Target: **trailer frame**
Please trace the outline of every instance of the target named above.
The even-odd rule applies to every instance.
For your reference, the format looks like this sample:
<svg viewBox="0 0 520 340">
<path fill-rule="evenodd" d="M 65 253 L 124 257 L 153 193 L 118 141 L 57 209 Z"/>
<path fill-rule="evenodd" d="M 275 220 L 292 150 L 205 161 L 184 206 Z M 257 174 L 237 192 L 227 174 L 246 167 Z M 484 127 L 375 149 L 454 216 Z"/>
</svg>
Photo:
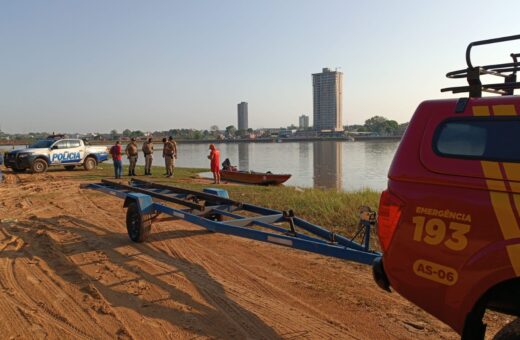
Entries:
<svg viewBox="0 0 520 340">
<path fill-rule="evenodd" d="M 211 231 L 284 246 L 369 265 L 382 254 L 370 249 L 370 234 L 375 225 L 375 212 L 360 220 L 357 231 L 351 239 L 297 217 L 292 210 L 281 211 L 241 202 L 229 199 L 227 191 L 216 188 L 205 188 L 203 192 L 135 179 L 131 179 L 128 184 L 107 180 L 81 186 L 85 188 L 95 190 L 124 199 L 123 207 L 127 208 L 126 222 L 129 238 L 135 242 L 144 242 L 151 232 L 153 222 L 159 221 L 161 213 L 169 216 L 166 220 L 184 220 Z M 361 238 L 362 243 L 355 242 L 355 238 Z"/>
</svg>

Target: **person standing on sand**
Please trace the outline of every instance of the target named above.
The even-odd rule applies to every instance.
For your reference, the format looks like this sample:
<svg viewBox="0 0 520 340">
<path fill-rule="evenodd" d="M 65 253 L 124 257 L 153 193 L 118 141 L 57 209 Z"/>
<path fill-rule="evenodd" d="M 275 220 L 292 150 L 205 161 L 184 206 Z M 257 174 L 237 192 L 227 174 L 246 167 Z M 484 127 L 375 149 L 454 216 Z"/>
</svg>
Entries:
<svg viewBox="0 0 520 340">
<path fill-rule="evenodd" d="M 210 151 L 211 149 L 209 156 L 208 154 L 208 159 L 210 159 L 210 165 L 211 171 L 213 174 L 214 182 L 212 183 L 216 184 L 220 184 L 220 153 L 218 149 L 217 149 L 213 143 L 209 147 Z"/>
<path fill-rule="evenodd" d="M 115 145 L 111 147 L 110 151 L 113 161 L 115 176 L 116 180 L 117 179 L 121 178 L 122 172 L 122 145 L 121 147 L 120 141 L 116 141 Z"/>
<path fill-rule="evenodd" d="M 151 169 L 153 158 L 153 151 L 154 147 L 153 145 L 152 138 L 148 138 L 148 141 L 143 144 L 142 150 L 144 154 L 145 160 L 145 175 L 147 176 L 151 176 Z"/>
<path fill-rule="evenodd" d="M 166 177 L 172 177 L 175 164 L 175 160 L 177 157 L 177 147 L 175 142 L 171 136 L 167 139 L 169 140 L 164 144 L 163 155 L 165 159 L 166 167 L 167 172 Z"/>
<path fill-rule="evenodd" d="M 138 150 L 136 142 L 136 140 L 133 136 L 130 143 L 126 146 L 125 150 L 125 154 L 127 155 L 129 162 L 129 171 L 128 176 L 136 176 L 135 169 L 138 157 Z"/>
</svg>

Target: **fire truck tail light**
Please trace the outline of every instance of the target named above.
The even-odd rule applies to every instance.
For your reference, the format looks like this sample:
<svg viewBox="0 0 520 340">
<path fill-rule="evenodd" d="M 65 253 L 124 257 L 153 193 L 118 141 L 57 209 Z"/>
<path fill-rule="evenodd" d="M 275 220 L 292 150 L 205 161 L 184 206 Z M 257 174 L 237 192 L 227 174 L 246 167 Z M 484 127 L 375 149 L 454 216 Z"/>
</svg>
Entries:
<svg viewBox="0 0 520 340">
<path fill-rule="evenodd" d="M 386 190 L 381 194 L 378 217 L 378 235 L 383 252 L 387 250 L 397 227 L 401 214 L 403 203 L 399 198 L 387 190 Z"/>
</svg>

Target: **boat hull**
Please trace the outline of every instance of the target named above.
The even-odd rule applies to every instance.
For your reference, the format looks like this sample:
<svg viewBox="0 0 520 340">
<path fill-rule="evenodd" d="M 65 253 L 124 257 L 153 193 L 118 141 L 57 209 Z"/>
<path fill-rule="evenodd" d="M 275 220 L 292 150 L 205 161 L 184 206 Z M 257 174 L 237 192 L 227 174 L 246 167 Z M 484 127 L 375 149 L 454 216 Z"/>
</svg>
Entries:
<svg viewBox="0 0 520 340">
<path fill-rule="evenodd" d="M 227 171 L 221 170 L 221 179 L 231 181 L 249 184 L 264 185 L 278 185 L 283 183 L 288 180 L 292 176 L 289 174 L 279 174 L 265 173 L 242 171 Z"/>
</svg>

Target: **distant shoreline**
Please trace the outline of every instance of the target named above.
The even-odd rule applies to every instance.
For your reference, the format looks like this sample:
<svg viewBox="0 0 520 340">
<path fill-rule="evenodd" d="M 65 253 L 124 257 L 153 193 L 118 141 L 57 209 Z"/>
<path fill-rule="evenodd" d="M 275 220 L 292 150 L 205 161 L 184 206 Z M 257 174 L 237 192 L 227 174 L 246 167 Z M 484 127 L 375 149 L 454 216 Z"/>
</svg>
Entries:
<svg viewBox="0 0 520 340">
<path fill-rule="evenodd" d="M 403 136 L 358 136 L 356 137 L 322 137 L 288 138 L 268 138 L 246 139 L 232 139 L 218 140 L 214 139 L 210 140 L 176 139 L 175 139 L 177 143 L 190 144 L 204 144 L 213 143 L 217 144 L 240 143 L 275 143 L 280 142 L 280 143 L 303 142 L 328 141 L 348 141 L 352 142 L 361 141 L 400 141 Z M 5 143 L 0 141 L 0 146 L 12 146 L 27 145 L 32 143 L 32 141 L 23 140 L 19 141 L 13 141 Z M 113 143 L 115 141 L 107 140 L 92 140 L 89 142 L 93 145 L 108 145 Z M 161 143 L 158 137 L 154 142 L 157 143 Z"/>
</svg>

